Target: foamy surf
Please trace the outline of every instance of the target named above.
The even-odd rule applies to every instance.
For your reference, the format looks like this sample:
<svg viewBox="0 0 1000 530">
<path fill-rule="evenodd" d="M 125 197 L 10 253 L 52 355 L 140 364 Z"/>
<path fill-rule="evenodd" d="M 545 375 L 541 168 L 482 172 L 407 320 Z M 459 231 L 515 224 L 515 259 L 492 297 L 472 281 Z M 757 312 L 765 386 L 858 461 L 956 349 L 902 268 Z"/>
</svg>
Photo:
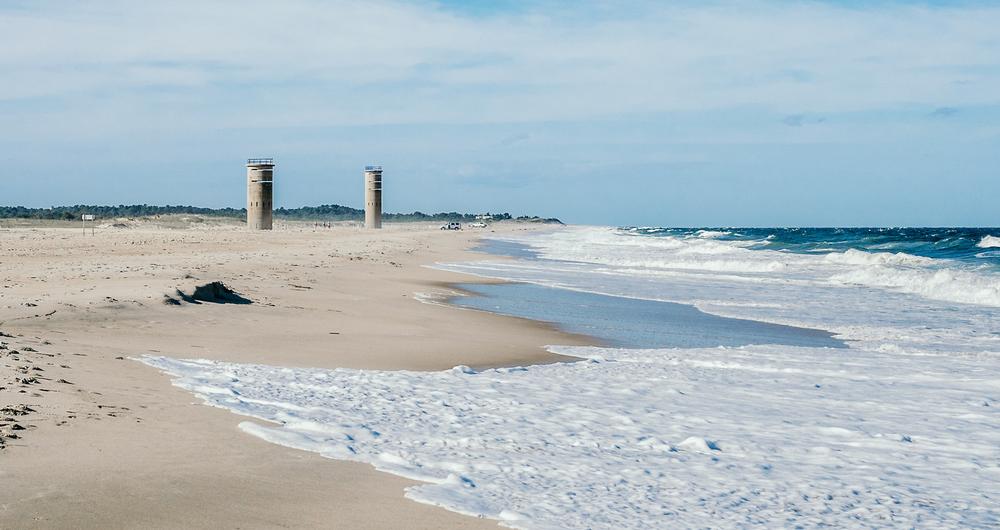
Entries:
<svg viewBox="0 0 1000 530">
<path fill-rule="evenodd" d="M 784 526 L 993 527 L 1000 522 L 1000 504 L 990 497 L 1000 484 L 1000 442 L 994 374 L 1000 365 L 938 356 L 915 358 L 880 352 L 858 351 L 840 356 L 827 349 L 762 347 L 729 349 L 638 350 L 562 347 L 552 351 L 587 359 L 576 363 L 477 371 L 465 369 L 432 372 L 296 369 L 146 356 L 142 361 L 171 374 L 176 385 L 194 392 L 206 403 L 269 423 L 243 422 L 241 429 L 264 440 L 334 458 L 368 463 L 381 470 L 424 482 L 407 490 L 408 498 L 466 514 L 496 519 L 516 528 L 604 528 Z"/>
<path fill-rule="evenodd" d="M 977 245 L 977 247 L 982 248 L 1000 248 L 1000 237 L 989 235 L 983 237 Z"/>
<path fill-rule="evenodd" d="M 803 279 L 818 282 L 841 282 L 920 295 L 936 300 L 1000 307 L 1000 271 L 983 269 L 983 264 L 966 264 L 953 260 L 914 255 L 906 252 L 866 251 L 850 248 L 840 252 L 831 248 L 815 247 L 808 253 L 796 253 L 760 247 L 762 240 L 747 239 L 719 240 L 733 232 L 698 230 L 687 235 L 671 234 L 643 228 L 641 232 L 594 227 L 581 227 L 546 234 L 521 237 L 517 240 L 537 250 L 544 259 L 631 269 L 632 274 L 655 274 L 662 271 L 678 271 L 742 275 L 748 278 Z M 1000 244 L 1000 238 L 986 236 L 974 247 L 987 248 Z M 871 246 L 890 249 L 900 243 Z M 933 282 L 934 288 L 926 288 L 927 282 Z"/>
<path fill-rule="evenodd" d="M 1000 269 L 976 247 L 976 242 L 956 229 L 944 230 L 937 243 L 911 242 L 891 230 L 874 230 L 870 247 L 908 249 L 918 252 L 965 256 L 964 260 L 936 258 L 904 252 L 864 251 L 852 248 L 856 236 L 829 229 L 819 239 L 808 230 L 785 230 L 809 242 L 808 248 L 787 242 L 791 236 L 771 237 L 763 230 L 740 232 L 734 230 L 708 240 L 697 236 L 698 231 L 675 229 L 616 229 L 600 227 L 573 227 L 548 233 L 505 238 L 509 242 L 527 246 L 538 259 L 490 260 L 468 263 L 438 264 L 439 268 L 493 278 L 610 295 L 689 304 L 715 315 L 832 331 L 869 349 L 893 345 L 911 353 L 940 352 L 975 355 L 1000 353 Z"/>
</svg>

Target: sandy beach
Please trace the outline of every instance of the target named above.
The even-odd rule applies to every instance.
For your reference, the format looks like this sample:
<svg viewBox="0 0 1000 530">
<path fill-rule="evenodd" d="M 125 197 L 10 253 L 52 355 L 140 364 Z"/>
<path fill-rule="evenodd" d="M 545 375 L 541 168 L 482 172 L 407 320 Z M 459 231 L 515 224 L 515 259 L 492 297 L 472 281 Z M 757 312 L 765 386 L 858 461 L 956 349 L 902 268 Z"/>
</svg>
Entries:
<svg viewBox="0 0 1000 530">
<path fill-rule="evenodd" d="M 422 296 L 446 297 L 450 282 L 469 282 L 472 277 L 428 268 L 427 263 L 468 259 L 480 233 L 439 231 L 436 225 L 401 224 L 374 233 L 347 225 L 320 229 L 309 223 L 280 223 L 273 232 L 246 232 L 238 222 L 178 217 L 119 223 L 84 236 L 79 227 L 7 222 L 0 227 L 0 360 L 0 429 L 5 444 L 0 451 L 0 528 L 184 527 L 189 528 L 308 527 L 339 528 L 450 528 L 495 527 L 497 522 L 467 517 L 405 499 L 402 493 L 413 482 L 371 468 L 274 445 L 238 430 L 240 416 L 201 404 L 190 393 L 173 387 L 168 376 L 132 359 L 147 354 L 299 367 L 399 370 L 442 370 L 458 365 L 485 367 L 551 362 L 561 359 L 545 351 L 545 344 L 584 344 L 588 341 L 530 321 L 421 302 Z M 514 223 L 494 225 L 491 230 L 532 230 L 538 227 Z M 220 281 L 250 303 L 207 287 Z"/>
</svg>

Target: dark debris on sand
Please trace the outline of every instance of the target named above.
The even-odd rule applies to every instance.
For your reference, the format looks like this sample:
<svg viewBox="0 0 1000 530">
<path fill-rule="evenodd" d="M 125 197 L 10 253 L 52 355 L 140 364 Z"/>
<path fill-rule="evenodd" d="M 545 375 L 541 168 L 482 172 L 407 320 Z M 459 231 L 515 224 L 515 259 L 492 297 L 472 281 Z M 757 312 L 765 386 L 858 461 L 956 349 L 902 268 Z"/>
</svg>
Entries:
<svg viewBox="0 0 1000 530">
<path fill-rule="evenodd" d="M 248 299 L 232 289 L 222 282 L 218 281 L 214 281 L 209 283 L 197 286 L 190 293 L 186 293 L 178 288 L 173 295 L 165 295 L 163 303 L 167 305 L 182 305 L 182 303 L 197 304 L 205 303 L 222 304 L 252 304 L 252 300 Z"/>
</svg>

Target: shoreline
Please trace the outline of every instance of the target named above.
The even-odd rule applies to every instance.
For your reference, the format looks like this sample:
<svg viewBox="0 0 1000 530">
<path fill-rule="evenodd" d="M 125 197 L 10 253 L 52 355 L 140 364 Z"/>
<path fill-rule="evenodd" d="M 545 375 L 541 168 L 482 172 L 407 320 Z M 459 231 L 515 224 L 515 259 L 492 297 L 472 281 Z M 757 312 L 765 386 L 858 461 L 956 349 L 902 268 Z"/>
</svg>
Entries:
<svg viewBox="0 0 1000 530">
<path fill-rule="evenodd" d="M 434 300 L 421 300 L 425 303 L 432 305 L 439 305 L 453 309 L 475 312 L 517 320 L 525 326 L 536 327 L 546 331 L 554 331 L 567 340 L 576 341 L 578 346 L 609 347 L 616 347 L 602 338 L 567 330 L 558 322 L 522 316 L 459 304 L 455 302 L 464 297 L 486 297 L 482 294 L 462 286 L 469 285 L 489 285 L 493 286 L 519 284 L 520 282 L 462 273 L 457 274 L 473 277 L 473 281 L 460 281 L 432 282 L 427 285 L 446 290 L 440 297 Z M 582 359 L 554 353 L 546 349 L 548 355 L 535 364 L 549 364 L 559 362 L 577 362 Z M 507 363 L 495 364 L 467 365 L 475 369 L 487 369 L 520 366 Z M 492 254 L 488 256 L 503 259 L 508 257 Z M 545 344 L 544 349 L 555 344 Z"/>
<path fill-rule="evenodd" d="M 449 528 L 496 527 L 496 521 L 478 520 L 404 499 L 404 488 L 417 482 L 380 472 L 365 464 L 341 461 L 275 445 L 245 433 L 236 426 L 247 418 L 203 405 L 159 371 L 126 358 L 148 354 L 296 367 L 437 370 L 461 364 L 482 368 L 564 360 L 544 350 L 546 344 L 584 344 L 588 341 L 539 322 L 417 302 L 412 296 L 415 290 L 440 288 L 444 283 L 472 283 L 476 278 L 429 268 L 423 264 L 471 258 L 478 233 L 453 234 L 426 227 L 388 225 L 381 233 L 342 228 L 324 231 L 284 223 L 274 233 L 254 234 L 237 229 L 108 231 L 84 240 L 71 229 L 12 229 L 0 235 L 11 261 L 0 297 L 0 330 L 15 336 L 0 339 L 21 350 L 16 362 L 4 357 L 10 367 L 34 365 L 44 370 L 37 385 L 0 391 L 3 406 L 18 398 L 35 411 L 17 420 L 27 428 L 0 453 L 0 526 L 59 527 L 156 526 L 200 528 L 234 526 L 410 527 Z M 248 305 L 208 304 L 163 305 L 165 293 L 209 281 L 222 281 L 254 302 Z M 497 230 L 533 229 L 512 223 Z"/>
</svg>

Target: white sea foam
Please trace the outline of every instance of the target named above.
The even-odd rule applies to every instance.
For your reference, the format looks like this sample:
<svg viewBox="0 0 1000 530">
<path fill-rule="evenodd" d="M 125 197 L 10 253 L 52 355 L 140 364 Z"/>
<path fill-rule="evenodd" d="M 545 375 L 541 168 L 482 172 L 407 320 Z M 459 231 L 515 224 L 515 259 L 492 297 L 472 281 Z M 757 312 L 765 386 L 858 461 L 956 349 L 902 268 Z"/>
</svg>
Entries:
<svg viewBox="0 0 1000 530">
<path fill-rule="evenodd" d="M 626 267 L 656 269 L 702 270 L 724 272 L 772 272 L 785 270 L 789 257 L 778 253 L 760 253 L 742 248 L 753 243 L 742 241 L 719 241 L 712 238 L 723 233 L 714 233 L 707 237 L 686 238 L 674 237 L 650 237 L 642 235 L 624 235 L 612 229 L 596 228 L 568 229 L 511 240 L 529 244 L 540 252 L 541 257 L 554 260 L 571 261 Z"/>
<path fill-rule="evenodd" d="M 930 258 L 912 255 L 905 253 L 880 252 L 872 253 L 862 251 L 854 249 L 850 249 L 841 253 L 834 253 L 826 254 L 823 259 L 830 263 L 866 266 L 894 265 L 913 266 L 931 266 L 939 261 Z"/>
<path fill-rule="evenodd" d="M 520 236 L 511 240 L 531 246 L 544 260 L 514 260 L 440 264 L 438 268 L 490 277 L 610 295 L 685 303 L 716 315 L 825 329 L 868 349 L 891 343 L 910 353 L 946 352 L 973 355 L 1000 352 L 1000 273 L 968 268 L 958 263 L 898 253 L 868 253 L 856 250 L 822 255 L 810 255 L 745 248 L 754 243 L 710 239 L 636 235 L 598 227 L 575 227 L 548 233 Z"/>
<path fill-rule="evenodd" d="M 175 384 L 199 395 L 206 403 L 281 425 L 242 422 L 242 430 L 272 442 L 336 458 L 370 463 L 379 469 L 425 482 L 406 491 L 409 498 L 466 514 L 489 517 L 519 528 L 650 528 L 774 526 L 989 528 L 1000 524 L 1000 506 L 992 493 L 1000 490 L 1000 453 L 998 359 L 983 361 L 940 356 L 908 357 L 886 352 L 767 347 L 741 349 L 629 350 L 566 347 L 553 350 L 593 361 L 477 372 L 464 368 L 435 373 L 299 369 L 150 357 L 141 360 L 173 375 Z"/>
<path fill-rule="evenodd" d="M 725 236 L 730 234 L 732 232 L 724 231 L 700 230 L 695 233 L 695 235 L 700 238 L 709 239 L 721 237 Z"/>
<path fill-rule="evenodd" d="M 464 296 L 464 294 L 458 291 L 446 289 L 442 291 L 427 292 L 419 291 L 413 293 L 412 296 L 414 300 L 430 305 L 446 306 L 450 308 L 459 309 L 466 309 L 460 306 L 449 304 L 448 300 L 455 297 Z"/>
<path fill-rule="evenodd" d="M 935 300 L 1000 307 L 1000 273 L 974 270 L 955 262 L 912 255 L 900 252 L 867 252 L 851 249 L 845 252 L 814 255 L 748 249 L 755 242 L 661 236 L 652 237 L 623 233 L 609 228 L 585 227 L 520 237 L 516 240 L 537 249 L 542 258 L 632 269 L 629 274 L 642 274 L 641 269 L 647 269 L 646 274 L 656 274 L 660 271 L 685 271 L 742 275 L 748 279 L 771 278 L 779 282 L 804 280 L 816 283 L 858 285 L 918 295 Z M 980 244 L 992 242 L 987 235 Z"/>
<path fill-rule="evenodd" d="M 832 276 L 831 282 L 887 288 L 918 295 L 931 299 L 989 306 L 1000 306 L 1000 277 L 953 269 L 906 269 L 878 266 L 854 270 Z"/>
<path fill-rule="evenodd" d="M 985 235 L 977 245 L 977 247 L 984 248 L 996 248 L 1000 247 L 1000 237 L 989 235 Z"/>
</svg>

